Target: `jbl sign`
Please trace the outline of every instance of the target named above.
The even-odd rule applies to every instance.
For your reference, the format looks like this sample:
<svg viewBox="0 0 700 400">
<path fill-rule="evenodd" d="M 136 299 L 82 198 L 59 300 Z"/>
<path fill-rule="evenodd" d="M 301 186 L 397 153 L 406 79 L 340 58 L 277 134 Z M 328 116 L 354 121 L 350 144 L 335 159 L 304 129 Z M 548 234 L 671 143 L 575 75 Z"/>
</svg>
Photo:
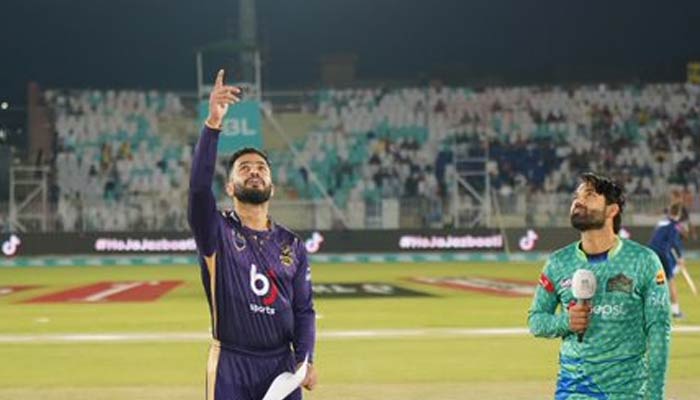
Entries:
<svg viewBox="0 0 700 400">
<path fill-rule="evenodd" d="M 246 119 L 231 118 L 224 121 L 222 128 L 222 135 L 229 136 L 254 136 L 258 134 L 256 130 L 249 126 L 249 121 Z"/>
<path fill-rule="evenodd" d="M 259 102 L 251 100 L 244 100 L 230 107 L 222 124 L 222 131 L 219 139 L 218 148 L 219 154 L 224 154 L 231 153 L 243 147 L 251 147 L 262 148 L 263 144 L 262 135 L 262 126 L 260 106 Z M 208 100 L 201 100 L 199 107 L 200 126 L 203 126 L 204 122 L 208 113 Z"/>
</svg>

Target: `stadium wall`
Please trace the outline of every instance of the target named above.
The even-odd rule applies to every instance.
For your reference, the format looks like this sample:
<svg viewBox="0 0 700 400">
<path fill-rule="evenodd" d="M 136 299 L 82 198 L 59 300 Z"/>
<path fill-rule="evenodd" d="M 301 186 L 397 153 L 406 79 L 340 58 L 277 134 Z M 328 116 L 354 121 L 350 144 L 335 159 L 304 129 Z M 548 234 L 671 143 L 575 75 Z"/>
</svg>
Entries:
<svg viewBox="0 0 700 400">
<path fill-rule="evenodd" d="M 299 235 L 305 240 L 307 250 L 312 254 L 324 254 L 389 253 L 393 254 L 486 252 L 491 253 L 516 252 L 547 252 L 564 246 L 578 239 L 578 233 L 570 228 L 538 228 L 534 229 L 506 229 L 501 231 L 485 229 L 461 230 L 398 230 L 298 231 Z M 192 255 L 196 252 L 195 242 L 188 232 L 114 232 L 93 233 L 54 233 L 4 234 L 1 238 L 3 257 L 59 255 L 98 255 L 167 254 Z M 621 230 L 621 235 L 645 244 L 650 237 L 653 227 L 628 227 Z M 686 248 L 690 250 L 700 250 L 700 241 L 687 242 Z"/>
</svg>

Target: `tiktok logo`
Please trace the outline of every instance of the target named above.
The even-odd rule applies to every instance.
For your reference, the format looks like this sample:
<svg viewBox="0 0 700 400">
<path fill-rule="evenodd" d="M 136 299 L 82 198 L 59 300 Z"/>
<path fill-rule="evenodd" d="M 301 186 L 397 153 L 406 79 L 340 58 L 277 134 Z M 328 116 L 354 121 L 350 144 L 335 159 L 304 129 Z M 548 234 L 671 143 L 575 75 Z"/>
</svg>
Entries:
<svg viewBox="0 0 700 400">
<path fill-rule="evenodd" d="M 307 239 L 305 242 L 305 246 L 308 253 L 313 253 L 311 254 L 318 252 L 320 249 L 321 244 L 324 240 L 323 236 L 319 233 L 318 232 L 314 232 L 311 238 Z"/>
<path fill-rule="evenodd" d="M 539 238 L 538 234 L 533 230 L 531 229 L 527 231 L 526 235 L 520 238 L 519 242 L 519 246 L 521 250 L 526 251 L 530 251 L 534 249 L 538 238 Z"/>
<path fill-rule="evenodd" d="M 252 263 L 250 273 L 250 287 L 254 294 L 260 297 L 263 297 L 262 301 L 265 306 L 269 306 L 274 303 L 278 296 L 278 289 L 275 283 L 276 276 L 273 271 L 269 271 L 270 278 L 263 274 L 258 272 L 256 265 Z"/>
<path fill-rule="evenodd" d="M 10 257 L 16 255 L 18 251 L 21 244 L 19 237 L 13 234 L 9 239 L 2 244 L 2 251 L 5 256 Z"/>
</svg>

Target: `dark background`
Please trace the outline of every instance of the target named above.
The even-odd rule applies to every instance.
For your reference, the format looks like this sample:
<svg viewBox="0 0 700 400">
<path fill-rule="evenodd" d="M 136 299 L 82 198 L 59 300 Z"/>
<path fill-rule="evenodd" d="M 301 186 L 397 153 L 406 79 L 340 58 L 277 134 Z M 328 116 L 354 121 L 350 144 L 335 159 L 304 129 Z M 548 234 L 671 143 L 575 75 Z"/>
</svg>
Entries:
<svg viewBox="0 0 700 400">
<path fill-rule="evenodd" d="M 259 41 L 264 51 L 264 76 L 267 89 L 312 87 L 319 82 L 319 58 L 327 53 L 355 53 L 358 57 L 358 79 L 367 81 L 400 80 L 416 82 L 435 77 L 454 84 L 503 83 L 509 84 L 620 81 L 684 81 L 687 61 L 700 58 L 700 1 L 579 1 L 467 0 L 257 0 Z M 236 0 L 1 0 L 0 5 L 0 101 L 24 102 L 27 81 L 37 81 L 44 87 L 107 88 L 145 88 L 195 90 L 194 48 L 235 35 L 238 6 Z"/>
</svg>

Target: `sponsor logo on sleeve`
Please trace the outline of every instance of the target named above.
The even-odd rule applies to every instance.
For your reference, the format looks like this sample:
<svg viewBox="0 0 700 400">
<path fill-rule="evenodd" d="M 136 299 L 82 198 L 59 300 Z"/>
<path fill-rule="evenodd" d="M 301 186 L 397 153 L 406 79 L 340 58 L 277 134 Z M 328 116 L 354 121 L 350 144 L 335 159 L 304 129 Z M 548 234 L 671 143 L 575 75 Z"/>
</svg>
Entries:
<svg viewBox="0 0 700 400">
<path fill-rule="evenodd" d="M 555 288 L 553 283 L 552 282 L 547 276 L 546 274 L 542 273 L 539 279 L 539 283 L 546 291 L 550 293 L 554 292 Z"/>
<path fill-rule="evenodd" d="M 661 285 L 665 284 L 666 280 L 665 273 L 663 269 L 659 269 L 659 270 L 656 275 L 655 280 L 657 285 Z"/>
</svg>

